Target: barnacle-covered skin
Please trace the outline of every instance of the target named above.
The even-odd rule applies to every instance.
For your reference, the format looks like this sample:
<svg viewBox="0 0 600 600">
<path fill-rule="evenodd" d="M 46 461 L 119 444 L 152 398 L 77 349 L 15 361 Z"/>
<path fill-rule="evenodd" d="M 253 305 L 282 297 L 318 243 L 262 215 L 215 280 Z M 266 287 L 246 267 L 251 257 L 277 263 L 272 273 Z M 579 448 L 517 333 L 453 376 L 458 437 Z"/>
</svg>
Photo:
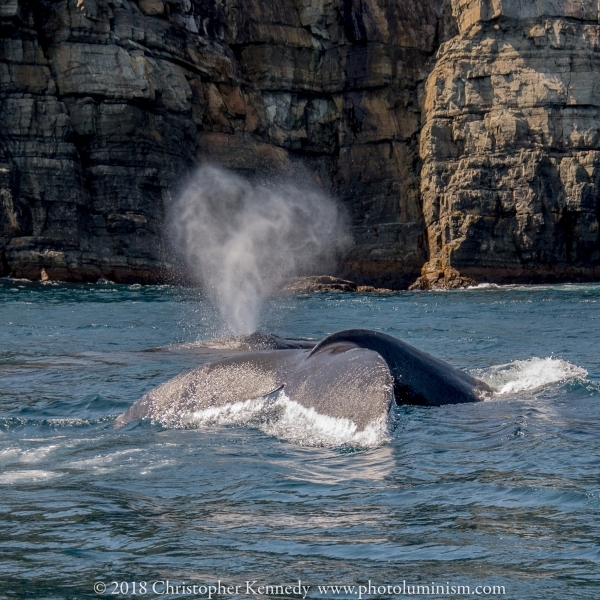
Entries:
<svg viewBox="0 0 600 600">
<path fill-rule="evenodd" d="M 276 391 L 283 391 L 288 399 L 319 414 L 353 423 L 359 431 L 365 430 L 376 421 L 386 421 L 393 398 L 393 379 L 383 358 L 375 352 L 360 348 L 336 350 L 331 349 L 311 358 L 309 350 L 290 350 L 260 351 L 238 354 L 179 375 L 150 391 L 116 420 L 118 426 L 140 419 L 148 419 L 166 426 L 183 426 L 196 413 L 212 409 L 218 409 L 248 400 L 264 397 Z"/>
</svg>

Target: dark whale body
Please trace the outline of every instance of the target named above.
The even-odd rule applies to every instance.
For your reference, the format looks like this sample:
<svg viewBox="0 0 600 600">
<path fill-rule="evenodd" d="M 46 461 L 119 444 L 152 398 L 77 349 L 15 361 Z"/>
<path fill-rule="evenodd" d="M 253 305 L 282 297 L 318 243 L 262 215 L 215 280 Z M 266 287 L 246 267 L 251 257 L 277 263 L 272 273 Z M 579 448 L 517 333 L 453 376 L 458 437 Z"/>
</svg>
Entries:
<svg viewBox="0 0 600 600">
<path fill-rule="evenodd" d="M 493 391 L 486 384 L 438 359 L 386 334 L 362 329 L 354 329 L 333 333 L 312 348 L 273 349 L 239 353 L 234 356 L 204 365 L 178 376 L 149 392 L 117 419 L 117 426 L 134 420 L 147 418 L 166 424 L 180 424 L 182 417 L 202 411 L 219 410 L 256 398 L 264 398 L 283 389 L 287 398 L 305 408 L 326 416 L 351 421 L 359 431 L 387 417 L 392 403 L 425 406 L 437 406 L 480 401 Z"/>
<path fill-rule="evenodd" d="M 311 356 L 329 349 L 351 347 L 367 349 L 378 353 L 385 361 L 394 379 L 394 391 L 397 404 L 429 406 L 437 406 L 480 401 L 487 394 L 491 394 L 492 390 L 487 384 L 412 346 L 387 334 L 363 329 L 355 329 L 337 332 L 322 340 L 311 352 Z"/>
</svg>

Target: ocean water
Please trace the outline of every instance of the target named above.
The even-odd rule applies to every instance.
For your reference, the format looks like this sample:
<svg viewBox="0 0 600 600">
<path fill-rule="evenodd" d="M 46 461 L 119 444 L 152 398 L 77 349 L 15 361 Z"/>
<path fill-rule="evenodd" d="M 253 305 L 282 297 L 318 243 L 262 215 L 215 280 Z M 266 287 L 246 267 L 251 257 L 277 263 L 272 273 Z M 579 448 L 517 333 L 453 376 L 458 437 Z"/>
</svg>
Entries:
<svg viewBox="0 0 600 600">
<path fill-rule="evenodd" d="M 346 423 L 295 413 L 282 397 L 276 416 L 255 402 L 230 413 L 205 416 L 186 429 L 139 422 L 115 429 L 114 419 L 151 388 L 208 359 L 199 341 L 223 336 L 217 314 L 196 290 L 163 286 L 73 285 L 0 280 L 0 598 L 44 598 L 141 597 L 152 598 L 370 598 L 407 597 L 600 598 L 600 284 L 485 288 L 451 292 L 377 295 L 322 294 L 274 299 L 265 309 L 260 330 L 290 337 L 316 340 L 339 329 L 365 327 L 389 333 L 487 381 L 497 391 L 493 398 L 478 404 L 435 408 L 397 407 L 386 430 L 358 440 Z M 227 355 L 225 343 L 210 356 Z"/>
</svg>

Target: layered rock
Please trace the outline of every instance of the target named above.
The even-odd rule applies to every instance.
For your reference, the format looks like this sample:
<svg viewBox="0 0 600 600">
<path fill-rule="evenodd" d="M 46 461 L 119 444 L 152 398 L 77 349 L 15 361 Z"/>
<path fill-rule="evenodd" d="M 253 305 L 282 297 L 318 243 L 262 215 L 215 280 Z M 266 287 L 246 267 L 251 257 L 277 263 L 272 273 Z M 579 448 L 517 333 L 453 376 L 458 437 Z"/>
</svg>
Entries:
<svg viewBox="0 0 600 600">
<path fill-rule="evenodd" d="M 172 275 L 163 228 L 170 201 L 196 165 L 208 160 L 255 177 L 310 178 L 342 201 L 350 213 L 354 243 L 347 257 L 343 275 L 359 284 L 404 288 L 421 273 L 420 287 L 456 286 L 475 280 L 526 281 L 596 279 L 600 277 L 599 197 L 600 163 L 600 82 L 598 0 L 452 0 L 451 10 L 444 0 L 227 0 L 0 0 L 0 274 L 78 280 L 155 281 Z"/>
<path fill-rule="evenodd" d="M 423 83 L 431 69 L 430 59 L 441 42 L 455 34 L 443 0 L 280 0 L 268 3 L 251 0 L 2 0 L 0 7 L 1 46 L 0 81 L 0 258 L 3 274 L 37 278 L 44 268 L 50 278 L 77 280 L 98 279 L 149 281 L 165 278 L 172 270 L 165 248 L 163 227 L 169 202 L 191 170 L 205 160 L 256 176 L 291 176 L 306 173 L 345 203 L 351 216 L 354 244 L 346 262 L 346 275 L 357 281 L 403 287 L 417 276 L 427 255 L 419 190 L 419 139 Z"/>
<path fill-rule="evenodd" d="M 519 281 L 586 280 L 600 278 L 600 56 L 597 0 L 453 0 L 453 8 L 461 33 L 440 48 L 434 70 L 427 81 L 421 149 L 423 164 L 421 188 L 431 262 L 423 273 L 454 270 L 480 281 L 510 282 Z"/>
</svg>

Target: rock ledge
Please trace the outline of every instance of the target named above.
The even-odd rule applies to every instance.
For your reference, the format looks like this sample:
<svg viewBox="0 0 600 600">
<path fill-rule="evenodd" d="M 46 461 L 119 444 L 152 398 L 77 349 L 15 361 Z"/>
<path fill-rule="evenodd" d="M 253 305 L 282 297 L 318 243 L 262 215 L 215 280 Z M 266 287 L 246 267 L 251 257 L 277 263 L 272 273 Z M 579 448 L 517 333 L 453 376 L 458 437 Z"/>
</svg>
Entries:
<svg viewBox="0 0 600 600">
<path fill-rule="evenodd" d="M 285 282 L 281 289 L 282 292 L 286 292 L 298 294 L 302 294 L 318 292 L 362 292 L 385 293 L 392 293 L 393 290 L 385 288 L 377 288 L 370 286 L 358 285 L 352 281 L 341 279 L 331 276 L 324 275 L 322 276 L 309 276 L 299 277 Z"/>
</svg>

